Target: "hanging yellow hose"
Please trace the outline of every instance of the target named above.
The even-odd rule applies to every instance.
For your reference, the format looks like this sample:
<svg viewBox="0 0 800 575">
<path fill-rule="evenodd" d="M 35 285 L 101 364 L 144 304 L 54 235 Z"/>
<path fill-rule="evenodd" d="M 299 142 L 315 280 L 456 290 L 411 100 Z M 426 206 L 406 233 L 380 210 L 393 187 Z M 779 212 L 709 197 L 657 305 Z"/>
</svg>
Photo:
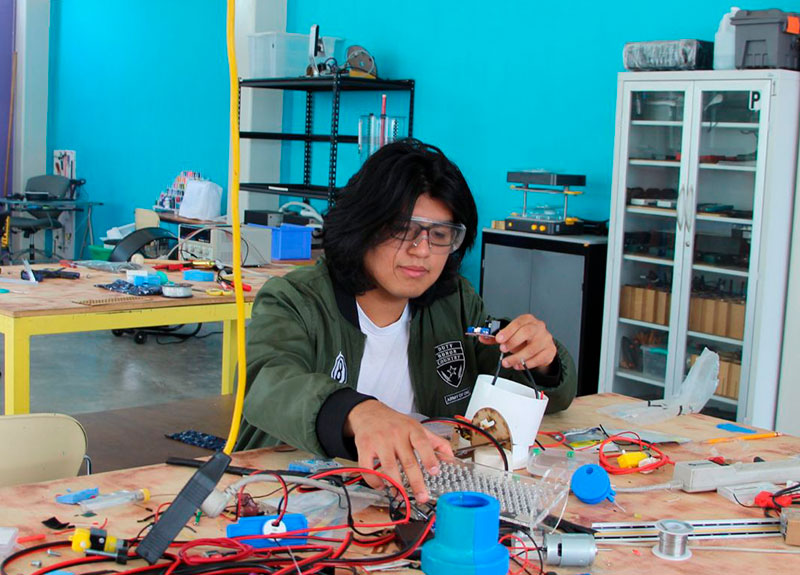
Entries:
<svg viewBox="0 0 800 575">
<path fill-rule="evenodd" d="M 239 219 L 239 164 L 240 160 L 239 121 L 239 88 L 235 46 L 235 0 L 227 0 L 227 21 L 226 32 L 230 87 L 230 141 L 232 161 L 231 166 L 232 172 L 230 180 L 231 210 L 230 214 L 233 236 L 233 256 L 234 288 L 237 313 L 236 332 L 237 354 L 237 388 L 231 427 L 224 451 L 227 455 L 231 453 L 239 432 L 245 391 L 246 371 L 245 328 L 245 309 L 242 285 L 241 252 L 241 231 Z"/>
</svg>

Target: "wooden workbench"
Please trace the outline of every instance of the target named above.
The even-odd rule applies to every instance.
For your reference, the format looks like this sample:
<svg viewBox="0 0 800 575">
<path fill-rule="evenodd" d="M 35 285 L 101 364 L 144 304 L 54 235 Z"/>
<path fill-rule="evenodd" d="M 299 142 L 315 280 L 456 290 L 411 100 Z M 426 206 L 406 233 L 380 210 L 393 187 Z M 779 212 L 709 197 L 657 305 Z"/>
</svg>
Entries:
<svg viewBox="0 0 800 575">
<path fill-rule="evenodd" d="M 101 524 L 107 517 L 109 534 L 132 538 L 144 524 L 136 522 L 159 504 L 171 500 L 192 474 L 188 469 L 156 465 L 136 469 L 0 489 L 0 526 L 18 526 L 22 536 L 46 532 L 39 521 L 54 515 L 63 521 L 86 523 L 86 519 L 76 515 L 74 508 L 55 504 L 53 497 L 69 488 L 74 490 L 97 486 L 103 492 L 148 487 L 154 495 L 150 505 L 113 508 L 95 518 Z M 759 554 L 739 551 L 718 551 L 693 548 L 693 556 L 689 561 L 673 562 L 657 559 L 651 552 L 652 543 L 644 543 L 639 547 L 601 545 L 593 566 L 581 568 L 549 567 L 559 573 L 626 574 L 654 573 L 694 575 L 698 573 L 716 573 L 751 575 L 762 573 L 800 573 L 800 555 Z M 564 518 L 588 526 L 593 522 L 616 521 L 654 521 L 667 518 L 684 520 L 752 518 L 763 517 L 761 510 L 741 507 L 713 493 L 690 494 L 679 491 L 657 491 L 649 493 L 617 495 L 618 507 L 607 502 L 587 506 L 570 495 Z M 782 458 L 800 452 L 800 438 L 784 436 L 770 439 L 709 445 L 695 441 L 680 446 L 670 445 L 664 450 L 676 461 L 702 459 L 716 453 L 738 461 L 751 461 L 755 454 L 768 460 Z M 595 411 L 601 406 L 630 400 L 611 394 L 579 397 L 566 412 L 545 416 L 542 431 L 560 431 L 600 424 L 625 429 L 625 422 L 600 416 Z M 714 426 L 721 421 L 701 415 L 687 415 L 649 428 L 698 440 L 728 435 Z M 256 468 L 285 468 L 289 461 L 304 457 L 303 453 L 277 453 L 270 450 L 256 450 L 235 454 L 234 464 Z M 779 536 L 747 539 L 705 540 L 691 545 L 788 550 L 800 550 L 785 545 Z M 653 484 L 667 482 L 672 476 L 671 465 L 650 475 L 638 474 L 611 478 L 616 486 Z M 192 525 L 196 532 L 182 531 L 180 538 L 215 537 L 222 536 L 226 520 L 203 518 L 197 526 Z M 9 573 L 30 572 L 30 559 L 40 559 L 46 566 L 57 561 L 43 554 L 18 563 Z M 268 493 L 274 485 L 253 487 L 253 494 Z M 238 480 L 227 474 L 219 484 L 224 487 Z M 64 536 L 49 535 L 47 541 L 63 540 Z M 132 440 L 129 449 L 146 449 Z"/>
<path fill-rule="evenodd" d="M 99 288 L 95 284 L 108 284 L 126 275 L 102 272 L 78 268 L 81 278 L 77 280 L 59 279 L 47 279 L 37 284 L 27 284 L 0 282 L 0 287 L 11 291 L 0 295 L 0 331 L 5 337 L 5 414 L 28 413 L 30 408 L 30 336 L 37 335 L 134 328 L 163 325 L 221 321 L 223 325 L 222 393 L 227 394 L 233 391 L 236 350 L 236 308 L 233 296 L 212 296 L 204 293 L 203 289 L 217 287 L 215 282 L 191 282 L 200 292 L 193 292 L 193 297 L 182 299 L 151 296 L 133 297 Z M 253 301 L 258 290 L 269 277 L 286 273 L 291 268 L 287 266 L 275 266 L 269 269 L 245 270 L 244 281 L 252 286 L 252 291 L 244 293 L 246 317 L 249 317 Z M 20 279 L 21 265 L 2 268 L 0 278 Z M 172 272 L 167 275 L 173 281 L 182 282 L 182 273 Z M 55 264 L 33 265 L 37 269 L 54 268 Z"/>
</svg>

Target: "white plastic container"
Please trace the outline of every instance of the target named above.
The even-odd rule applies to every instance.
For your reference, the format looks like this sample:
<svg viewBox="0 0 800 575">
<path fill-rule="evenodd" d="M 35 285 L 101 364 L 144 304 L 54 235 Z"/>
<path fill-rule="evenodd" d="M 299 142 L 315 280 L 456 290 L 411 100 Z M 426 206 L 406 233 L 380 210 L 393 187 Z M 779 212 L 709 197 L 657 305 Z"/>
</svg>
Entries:
<svg viewBox="0 0 800 575">
<path fill-rule="evenodd" d="M 548 471 L 554 468 L 566 470 L 568 477 L 571 477 L 574 471 L 583 465 L 588 464 L 598 464 L 598 454 L 585 451 L 578 451 L 562 449 L 548 449 L 544 451 L 538 448 L 531 448 L 526 468 L 531 475 L 541 476 L 545 475 Z"/>
<path fill-rule="evenodd" d="M 490 375 L 483 374 L 478 376 L 465 415 L 470 421 L 475 413 L 482 408 L 491 408 L 497 411 L 505 420 L 510 430 L 512 443 L 512 459 L 509 463 L 512 470 L 524 468 L 527 462 L 529 446 L 533 444 L 548 402 L 546 394 L 541 400 L 537 396 L 536 391 L 531 388 L 503 378 L 497 378 L 495 385 L 491 385 L 494 378 Z"/>
<path fill-rule="evenodd" d="M 18 532 L 18 528 L 14 527 L 0 527 L 0 560 L 4 559 L 14 552 L 16 548 Z"/>
<path fill-rule="evenodd" d="M 305 76 L 309 61 L 309 35 L 305 34 L 271 31 L 250 35 L 250 77 L 255 79 Z M 344 64 L 343 57 L 343 39 L 332 37 L 322 37 L 325 49 L 326 57 L 335 57 L 340 67 Z"/>
<path fill-rule="evenodd" d="M 715 35 L 713 66 L 714 69 L 735 69 L 735 27 L 731 24 L 731 20 L 740 9 L 737 7 L 732 7 L 730 11 L 722 17 L 718 30 Z"/>
</svg>

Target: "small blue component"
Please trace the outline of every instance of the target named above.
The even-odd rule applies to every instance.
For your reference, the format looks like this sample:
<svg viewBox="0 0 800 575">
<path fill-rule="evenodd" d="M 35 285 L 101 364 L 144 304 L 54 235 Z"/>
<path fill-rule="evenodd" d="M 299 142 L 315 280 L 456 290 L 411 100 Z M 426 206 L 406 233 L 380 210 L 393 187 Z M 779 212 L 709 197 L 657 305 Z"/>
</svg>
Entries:
<svg viewBox="0 0 800 575">
<path fill-rule="evenodd" d="M 732 432 L 739 433 L 751 434 L 757 431 L 754 429 L 744 427 L 731 423 L 725 423 L 723 424 L 718 424 L 716 427 L 720 429 Z"/>
<path fill-rule="evenodd" d="M 156 274 L 149 274 L 151 275 L 144 276 L 138 275 L 133 277 L 133 283 L 135 286 L 152 285 L 157 286 L 161 284 L 160 277 Z"/>
<path fill-rule="evenodd" d="M 96 496 L 99 494 L 99 489 L 96 487 L 74 492 L 69 492 L 55 497 L 57 503 L 70 504 L 76 505 L 80 502 Z"/>
<path fill-rule="evenodd" d="M 498 500 L 485 494 L 472 492 L 452 492 L 439 497 L 437 504 L 437 514 L 433 539 L 423 544 L 421 552 L 421 570 L 428 575 L 505 575 L 509 568 L 509 552 L 502 544 L 498 543 L 500 506 Z"/>
<path fill-rule="evenodd" d="M 199 270 L 185 270 L 183 273 L 183 280 L 187 281 L 210 282 L 215 281 L 215 273 L 211 271 Z"/>
<path fill-rule="evenodd" d="M 479 336 L 492 336 L 492 333 L 489 327 L 481 327 L 469 326 L 466 331 L 466 335 Z"/>
<path fill-rule="evenodd" d="M 606 470 L 595 464 L 587 464 L 578 468 L 573 474 L 571 480 L 571 489 L 577 498 L 583 502 L 589 504 L 597 504 L 607 499 L 612 502 L 614 501 L 615 493 L 611 487 L 610 478 Z"/>
<path fill-rule="evenodd" d="M 277 534 L 308 529 L 308 520 L 303 514 L 286 514 L 283 518 L 280 526 L 272 526 L 278 515 L 242 517 L 235 523 L 227 525 L 226 532 L 227 537 L 232 538 L 245 536 L 262 535 L 262 538 L 247 539 L 243 542 L 255 548 L 264 548 L 280 546 L 302 545 L 306 543 L 307 537 L 277 538 L 267 536 L 273 533 Z"/>
<path fill-rule="evenodd" d="M 50 571 L 48 575 L 75 575 L 73 574 L 75 573 L 64 570 L 58 570 L 54 571 Z"/>
<path fill-rule="evenodd" d="M 334 460 L 328 459 L 307 459 L 292 461 L 288 466 L 288 470 L 309 473 L 315 473 L 328 469 L 342 467 L 339 463 Z"/>
</svg>

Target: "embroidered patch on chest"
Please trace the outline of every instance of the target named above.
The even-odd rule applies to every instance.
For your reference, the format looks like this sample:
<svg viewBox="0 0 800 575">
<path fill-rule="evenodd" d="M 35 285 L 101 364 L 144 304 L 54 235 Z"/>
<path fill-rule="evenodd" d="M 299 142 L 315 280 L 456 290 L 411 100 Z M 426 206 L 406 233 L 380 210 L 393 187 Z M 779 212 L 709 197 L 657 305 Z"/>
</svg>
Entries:
<svg viewBox="0 0 800 575">
<path fill-rule="evenodd" d="M 465 356 L 463 346 L 461 341 L 452 341 L 438 345 L 434 348 L 437 372 L 442 380 L 453 387 L 459 387 L 462 381 L 465 369 Z"/>
<path fill-rule="evenodd" d="M 344 385 L 347 381 L 347 366 L 343 355 L 340 351 L 335 360 L 334 365 L 331 372 L 330 377 L 335 380 Z"/>
</svg>

